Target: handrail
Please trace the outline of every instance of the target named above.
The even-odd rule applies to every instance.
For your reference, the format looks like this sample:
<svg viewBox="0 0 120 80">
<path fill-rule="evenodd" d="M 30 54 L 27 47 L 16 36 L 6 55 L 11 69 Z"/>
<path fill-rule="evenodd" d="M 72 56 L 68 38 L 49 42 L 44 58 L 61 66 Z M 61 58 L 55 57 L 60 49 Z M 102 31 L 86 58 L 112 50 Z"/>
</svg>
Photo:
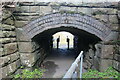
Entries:
<svg viewBox="0 0 120 80">
<path fill-rule="evenodd" d="M 72 78 L 72 76 L 76 68 L 77 66 L 78 68 L 78 62 L 80 62 L 80 78 L 82 78 L 82 68 L 83 56 L 83 51 L 81 51 L 79 55 L 73 63 L 63 78 Z"/>
</svg>

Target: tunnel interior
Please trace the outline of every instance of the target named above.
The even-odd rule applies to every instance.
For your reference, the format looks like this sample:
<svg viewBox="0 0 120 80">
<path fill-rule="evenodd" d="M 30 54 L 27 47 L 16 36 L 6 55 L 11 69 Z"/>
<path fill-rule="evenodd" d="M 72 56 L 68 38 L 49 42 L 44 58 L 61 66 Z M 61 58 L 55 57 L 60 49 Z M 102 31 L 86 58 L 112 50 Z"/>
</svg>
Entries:
<svg viewBox="0 0 120 80">
<path fill-rule="evenodd" d="M 49 52 L 51 48 L 51 43 L 53 43 L 52 39 L 54 34 L 58 32 L 64 31 L 67 32 L 72 33 L 70 34 L 74 35 L 74 49 L 79 53 L 81 51 L 87 51 L 89 49 L 89 45 L 93 45 L 99 42 L 100 41 L 102 40 L 93 34 L 87 32 L 83 30 L 78 29 L 71 26 L 69 27 L 60 26 L 62 27 L 49 29 L 44 31 L 32 38 L 32 41 L 36 42 L 38 44 L 45 49 L 45 51 Z"/>
<path fill-rule="evenodd" d="M 81 30 L 71 26 L 70 27 L 66 27 L 62 26 L 58 28 L 54 28 L 46 30 L 35 36 L 32 40 L 34 42 L 40 46 L 42 48 L 43 48 L 45 56 L 43 60 L 40 64 L 41 65 L 39 66 L 44 65 L 48 71 L 45 76 L 47 76 L 44 78 L 50 78 L 51 76 L 55 78 L 56 76 L 57 78 L 59 74 L 59 77 L 64 75 L 63 73 L 67 73 L 66 72 L 69 68 L 72 63 L 76 58 L 79 54 L 81 50 L 82 51 L 86 52 L 90 49 L 90 45 L 94 46 L 94 45 L 100 41 L 101 41 L 101 39 L 94 35 L 87 32 L 83 30 Z M 73 44 L 74 44 L 73 48 L 72 48 L 68 50 L 67 48 L 65 49 L 53 49 L 53 46 L 52 47 L 51 44 L 53 45 L 53 39 L 53 35 L 59 32 L 62 32 L 60 31 L 68 32 L 74 36 Z M 40 53 L 42 53 L 41 50 Z M 66 65 L 67 67 L 64 66 Z"/>
</svg>

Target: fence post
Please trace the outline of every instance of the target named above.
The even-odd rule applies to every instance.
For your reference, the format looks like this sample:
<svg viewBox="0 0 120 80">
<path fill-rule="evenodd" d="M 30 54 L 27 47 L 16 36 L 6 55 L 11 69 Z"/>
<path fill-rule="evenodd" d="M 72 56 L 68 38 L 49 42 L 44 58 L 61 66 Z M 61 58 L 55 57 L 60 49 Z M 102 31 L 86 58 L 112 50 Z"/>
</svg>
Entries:
<svg viewBox="0 0 120 80">
<path fill-rule="evenodd" d="M 83 55 L 82 53 L 80 60 L 80 78 L 82 78 L 82 71 L 83 59 Z"/>
</svg>

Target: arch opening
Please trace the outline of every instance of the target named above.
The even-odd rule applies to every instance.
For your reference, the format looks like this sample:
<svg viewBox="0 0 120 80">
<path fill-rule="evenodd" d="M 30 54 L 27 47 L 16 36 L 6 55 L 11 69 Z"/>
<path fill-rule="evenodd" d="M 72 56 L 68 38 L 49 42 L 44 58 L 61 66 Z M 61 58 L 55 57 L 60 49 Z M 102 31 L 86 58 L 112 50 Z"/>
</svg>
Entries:
<svg viewBox="0 0 120 80">
<path fill-rule="evenodd" d="M 86 53 L 90 50 L 89 49 L 95 50 L 95 44 L 101 41 L 106 41 L 108 36 L 110 35 L 111 31 L 111 30 L 109 27 L 95 19 L 89 16 L 78 14 L 80 13 L 62 13 L 58 12 L 56 13 L 52 13 L 39 18 L 26 25 L 27 26 L 23 27 L 24 33 L 34 42 L 39 46 L 38 52 L 41 53 L 40 60 L 37 61 L 44 61 L 41 63 L 49 68 L 47 69 L 52 69 L 54 73 L 50 72 L 49 71 L 46 77 L 51 78 L 51 76 L 54 77 L 56 77 L 56 75 L 59 75 L 62 76 L 59 74 L 61 70 L 63 72 L 60 73 L 64 74 L 69 67 L 78 55 L 81 52 L 79 51 L 84 51 L 84 57 L 86 56 L 85 51 Z M 61 43 L 59 48 L 58 50 L 56 47 L 53 46 L 54 42 L 56 46 L 57 43 L 53 41 L 53 36 L 57 33 L 63 31 L 68 32 L 70 33 L 74 36 L 73 43 L 74 44 L 73 48 L 69 50 L 65 49 L 66 50 L 61 50 L 61 48 L 65 48 L 63 47 L 61 47 L 62 44 Z M 65 67 L 65 65 L 68 66 L 62 70 L 57 69 L 57 67 L 61 67 L 60 66 Z M 54 67 L 47 66 L 49 64 L 54 65 Z M 59 36 L 57 36 L 55 40 L 56 41 Z M 69 63 L 69 64 L 66 65 L 67 64 L 65 63 Z M 59 43 L 59 40 L 58 41 Z M 69 62 L 66 62 L 67 61 Z M 63 65 L 64 63 L 64 66 Z"/>
<path fill-rule="evenodd" d="M 72 25 L 72 27 L 80 29 L 95 35 L 100 38 L 100 39 L 104 41 L 108 40 L 107 38 L 110 34 L 112 35 L 110 27 L 101 22 L 100 22 L 97 20 L 91 17 L 92 16 L 83 15 L 79 13 L 67 13 L 67 12 L 65 13 L 58 12 L 54 13 L 48 14 L 37 19 L 31 22 L 23 27 L 24 32 L 30 39 L 39 34 L 40 33 L 44 32 L 44 31 L 49 29 L 58 28 L 62 26 L 67 27 L 71 27 Z"/>
<path fill-rule="evenodd" d="M 83 50 L 84 52 L 89 50 L 90 46 L 94 47 L 94 46 L 97 42 L 101 41 L 101 39 L 94 35 L 85 31 L 78 29 L 79 28 L 69 27 L 62 26 L 58 28 L 54 28 L 46 30 L 41 33 L 40 33 L 33 38 L 32 39 L 35 43 L 39 44 L 39 46 L 44 50 L 43 52 L 40 48 L 39 51 L 41 54 L 42 52 L 42 55 L 45 55 L 44 59 L 42 59 L 41 65 L 47 66 L 46 69 L 48 69 L 48 73 L 47 71 L 45 75 L 46 76 L 45 78 L 57 77 L 55 76 L 59 75 L 59 77 L 63 76 L 66 71 L 70 66 L 74 60 L 75 60 L 79 53 L 79 52 Z M 71 35 L 73 36 L 73 47 L 68 50 L 67 47 L 62 47 L 62 42 L 60 45 L 59 49 L 57 49 L 57 48 L 53 46 L 53 48 L 51 48 L 51 44 L 55 45 L 54 44 L 53 37 L 56 36 L 55 41 L 56 43 L 56 38 L 61 37 L 58 33 L 62 33 L 60 32 L 66 32 Z M 68 35 L 64 35 L 65 39 L 63 39 L 65 42 L 63 42 L 63 44 L 65 43 L 66 45 L 66 37 Z M 54 67 L 50 67 L 50 65 L 54 65 Z M 41 56 L 40 60 L 42 57 L 44 56 Z M 53 72 L 50 71 L 52 70 Z"/>
</svg>

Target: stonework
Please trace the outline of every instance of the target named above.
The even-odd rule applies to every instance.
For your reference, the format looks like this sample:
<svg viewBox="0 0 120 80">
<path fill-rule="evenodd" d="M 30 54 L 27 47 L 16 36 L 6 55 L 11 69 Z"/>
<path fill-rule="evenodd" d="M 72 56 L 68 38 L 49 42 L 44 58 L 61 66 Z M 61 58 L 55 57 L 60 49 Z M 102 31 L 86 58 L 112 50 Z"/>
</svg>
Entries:
<svg viewBox="0 0 120 80">
<path fill-rule="evenodd" d="M 83 30 L 94 35 L 102 40 L 102 43 L 93 44 L 87 51 L 85 56 L 86 66 L 87 69 L 96 69 L 100 71 L 104 71 L 106 69 L 110 66 L 114 66 L 112 67 L 119 71 L 120 71 L 120 46 L 115 44 L 104 44 L 106 40 L 107 41 L 116 41 L 120 37 L 118 33 L 120 28 L 119 24 L 120 24 L 119 20 L 120 18 L 120 12 L 118 9 L 118 4 L 114 3 L 108 3 L 110 4 L 104 3 L 92 3 L 82 4 L 58 3 L 53 3 L 49 2 L 51 3 L 40 3 L 36 5 L 37 4 L 27 3 L 21 3 L 18 8 L 17 5 L 14 12 L 7 8 L 3 8 L 2 21 L 2 25 L 0 22 L 0 44 L 1 42 L 0 49 L 0 78 L 1 76 L 4 78 L 14 73 L 19 69 L 21 65 L 26 67 L 27 68 L 31 68 L 37 64 L 37 63 L 41 63 L 47 54 L 46 50 L 48 50 L 48 46 L 44 46 L 40 43 L 38 44 L 34 39 L 37 35 L 45 31 L 45 30 L 49 30 L 53 28 L 57 28 L 61 26 L 63 26 L 67 28 L 67 29 L 71 28 L 71 27 L 79 30 Z M 45 43 L 46 44 L 48 44 L 48 41 L 41 41 Z"/>
<path fill-rule="evenodd" d="M 11 54 L 17 51 L 17 43 L 11 43 L 4 45 L 4 53 L 5 55 L 10 54 Z"/>
<path fill-rule="evenodd" d="M 4 79 L 7 75 L 8 76 L 14 73 L 20 66 L 20 62 L 19 58 L 20 60 L 20 56 L 19 55 L 17 42 L 16 35 L 15 27 L 13 26 L 4 24 L 0 24 L 0 28 L 2 29 L 2 31 L 0 30 L 0 35 L 1 33 L 0 38 L 0 44 L 1 42 L 0 49 L 0 64 L 1 62 L 0 67 L 0 77 L 1 75 Z M 18 59 L 19 61 L 18 63 Z M 19 63 L 19 65 L 17 64 Z"/>
<path fill-rule="evenodd" d="M 19 47 L 19 52 L 29 52 L 29 53 L 34 51 L 35 50 L 39 48 L 39 45 L 37 45 L 33 42 L 20 42 L 18 43 Z"/>
</svg>

